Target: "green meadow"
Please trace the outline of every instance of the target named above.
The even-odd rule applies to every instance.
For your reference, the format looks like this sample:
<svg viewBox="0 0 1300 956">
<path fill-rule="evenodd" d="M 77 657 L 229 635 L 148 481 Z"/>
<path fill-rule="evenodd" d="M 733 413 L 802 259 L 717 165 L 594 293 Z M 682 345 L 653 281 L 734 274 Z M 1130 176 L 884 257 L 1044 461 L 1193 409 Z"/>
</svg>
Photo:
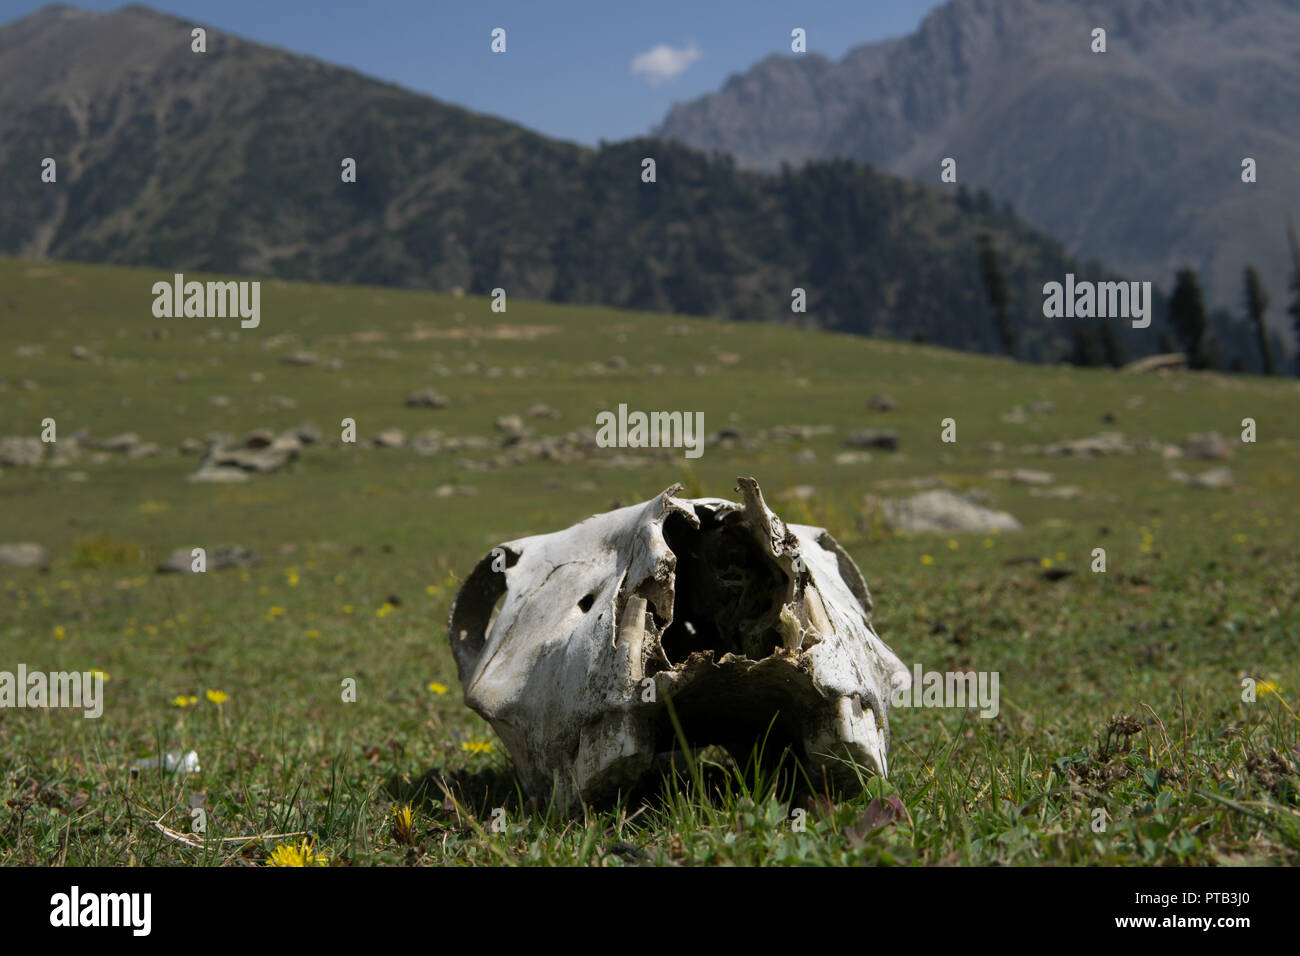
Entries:
<svg viewBox="0 0 1300 956">
<path fill-rule="evenodd" d="M 0 435 L 38 437 L 50 417 L 60 438 L 135 433 L 162 453 L 0 470 L 0 542 L 36 542 L 51 551 L 48 569 L 0 567 L 0 671 L 101 670 L 106 676 L 103 717 L 56 709 L 0 709 L 0 864 L 259 865 L 272 859 L 340 865 L 573 864 L 1223 865 L 1300 862 L 1300 654 L 1300 390 L 1295 379 L 1199 374 L 1154 375 L 1030 365 L 934 348 L 782 327 L 510 300 L 502 314 L 484 298 L 264 280 L 259 328 L 241 329 L 238 319 L 154 318 L 151 286 L 170 272 L 0 259 Z M 957 708 L 891 710 L 890 776 L 853 797 L 798 792 L 708 750 L 657 796 L 567 816 L 518 792 L 504 746 L 462 700 L 445 626 L 458 583 L 497 542 L 564 528 L 595 512 L 648 499 L 679 481 L 689 494 L 731 497 L 740 475 L 757 477 L 772 508 L 788 520 L 827 527 L 855 558 L 873 591 L 875 629 L 911 668 L 999 672 L 1001 707 L 995 719 Z M 540 435 L 594 426 L 596 413 L 617 408 L 703 412 L 706 432 L 738 429 L 741 445 L 709 447 L 701 458 L 616 448 L 584 459 L 490 467 L 499 449 L 416 454 L 412 449 L 359 447 L 384 429 L 501 438 L 494 421 L 543 402 L 559 417 L 524 419 Z M 902 534 L 886 530 L 868 498 L 911 495 L 902 483 L 920 478 L 985 493 L 1024 527 L 1004 534 Z M 183 440 L 309 423 L 325 435 L 284 469 L 235 484 L 188 483 L 202 456 L 177 452 Z M 1221 432 L 1234 454 L 1226 461 L 1166 460 L 1151 451 L 1102 457 L 1048 457 L 1030 448 L 1107 431 L 1178 446 L 1191 432 Z M 259 565 L 192 575 L 154 572 L 171 551 L 229 544 L 258 552 Z M 839 464 L 848 432 L 873 426 L 898 431 L 900 450 Z M 1079 496 L 1053 499 L 990 471 L 1041 469 Z M 196 751 L 199 772 L 131 771 L 139 759 Z M 1234 486 L 1205 490 L 1169 478 L 1229 466 Z M 833 426 L 804 440 L 759 440 L 762 431 L 785 425 Z M 448 399 L 447 408 L 405 408 L 406 395 L 431 386 Z M 892 796 L 904 806 L 882 825 L 868 805 Z M 355 419 L 359 445 L 336 445 L 344 418 Z M 323 360 L 309 367 L 281 361 L 303 350 Z M 882 392 L 898 402 L 889 413 L 867 407 Z M 1244 418 L 1256 421 L 1257 441 L 1240 442 Z M 1018 424 L 1002 416 L 1046 402 Z M 1106 549 L 1106 572 L 1093 572 L 1096 548 Z M 948 417 L 958 440 L 940 440 Z"/>
</svg>

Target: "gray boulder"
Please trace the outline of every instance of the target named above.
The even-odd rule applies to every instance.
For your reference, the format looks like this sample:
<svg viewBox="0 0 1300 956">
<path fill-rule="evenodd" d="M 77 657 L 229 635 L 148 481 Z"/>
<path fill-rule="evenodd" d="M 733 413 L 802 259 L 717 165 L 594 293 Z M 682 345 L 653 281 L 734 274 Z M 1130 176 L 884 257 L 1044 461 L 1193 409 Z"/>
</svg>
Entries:
<svg viewBox="0 0 1300 956">
<path fill-rule="evenodd" d="M 35 543 L 5 543 L 0 545 L 0 567 L 49 567 L 50 555 L 47 549 Z"/>
<path fill-rule="evenodd" d="M 860 429 L 852 432 L 844 439 L 844 445 L 851 448 L 870 449 L 879 449 L 893 451 L 899 448 L 899 439 L 896 431 L 883 429 Z"/>
<path fill-rule="evenodd" d="M 986 533 L 993 530 L 1004 531 L 1019 531 L 1021 524 L 1009 513 L 992 510 L 947 490 L 932 490 L 918 494 L 906 499 L 884 499 L 879 504 L 886 522 L 892 529 L 910 532 L 929 532 L 933 531 Z"/>
</svg>

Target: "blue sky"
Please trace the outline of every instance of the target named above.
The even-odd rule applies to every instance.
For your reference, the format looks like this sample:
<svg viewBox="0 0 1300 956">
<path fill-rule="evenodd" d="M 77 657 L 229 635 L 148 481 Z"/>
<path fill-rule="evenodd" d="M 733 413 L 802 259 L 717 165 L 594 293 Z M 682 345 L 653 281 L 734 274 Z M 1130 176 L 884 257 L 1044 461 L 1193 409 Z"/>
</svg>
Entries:
<svg viewBox="0 0 1300 956">
<path fill-rule="evenodd" d="M 772 53 L 788 53 L 792 28 L 806 29 L 809 50 L 836 59 L 857 44 L 911 32 L 938 0 L 495 0 L 379 0 L 345 3 L 334 0 L 157 0 L 146 5 L 261 42 L 345 66 L 478 111 L 504 117 L 551 136 L 589 144 L 645 134 L 673 104 L 718 89 L 727 78 Z M 0 0 L 0 25 L 44 6 L 28 0 Z M 495 56 L 489 49 L 493 27 L 507 30 L 507 53 Z M 72 0 L 73 6 L 106 11 L 122 6 L 119 0 Z"/>
</svg>

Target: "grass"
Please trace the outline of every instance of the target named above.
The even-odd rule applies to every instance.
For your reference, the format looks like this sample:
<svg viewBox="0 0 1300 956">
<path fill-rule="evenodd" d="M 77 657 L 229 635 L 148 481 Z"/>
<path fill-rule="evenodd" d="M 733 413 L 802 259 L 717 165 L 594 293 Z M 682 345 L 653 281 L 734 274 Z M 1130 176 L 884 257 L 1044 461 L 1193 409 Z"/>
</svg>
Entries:
<svg viewBox="0 0 1300 956">
<path fill-rule="evenodd" d="M 150 271 L 0 260 L 0 405 L 7 434 L 36 435 L 51 416 L 61 436 L 132 431 L 171 450 L 186 438 L 316 421 L 330 439 L 347 416 L 363 439 L 389 427 L 491 436 L 495 418 L 544 400 L 563 416 L 529 423 L 542 433 L 593 425 L 596 412 L 615 407 L 704 411 L 706 431 L 831 423 L 831 435 L 606 468 L 593 461 L 471 470 L 487 451 L 420 456 L 405 450 L 312 447 L 286 470 L 234 486 L 185 483 L 197 460 L 170 454 L 0 473 L 0 541 L 38 541 L 54 553 L 50 570 L 0 568 L 0 669 L 106 671 L 104 717 L 63 710 L 0 710 L 0 863 L 130 865 L 261 863 L 303 845 L 329 864 L 1255 864 L 1300 862 L 1297 618 L 1300 605 L 1300 397 L 1294 380 L 1196 375 L 1160 377 L 1020 364 L 918 346 L 785 329 L 517 302 L 494 314 L 485 299 L 266 281 L 261 328 L 241 331 L 236 320 L 153 319 Z M 613 504 L 645 500 L 678 480 L 693 494 L 729 496 L 737 475 L 755 475 L 778 514 L 829 528 L 862 566 L 876 602 L 876 629 L 911 667 L 999 672 L 1002 710 L 991 720 L 971 710 L 912 708 L 892 711 L 891 774 L 850 799 L 808 795 L 709 750 L 667 780 L 658 796 L 568 818 L 518 792 L 503 745 L 462 702 L 444 625 L 459 579 L 497 542 L 560 528 Z M 881 529 L 865 499 L 882 482 L 925 476 L 988 489 L 1025 527 L 1004 535 L 897 535 Z M 1219 430 L 1234 444 L 1234 489 L 1207 491 L 1170 482 L 1166 470 L 1210 467 L 1146 454 L 1093 459 L 1046 458 L 1017 449 L 1106 430 L 1178 444 L 1189 432 Z M 186 576 L 152 573 L 170 550 L 230 543 L 260 552 L 260 566 Z M 903 450 L 849 466 L 833 462 L 850 428 L 895 427 Z M 986 473 L 1037 467 L 1084 491 L 1077 501 L 1046 499 Z M 190 777 L 129 769 L 137 759 L 194 749 L 203 769 Z M 403 408 L 405 394 L 432 384 L 453 401 L 443 410 Z M 340 371 L 279 363 L 299 347 L 345 362 Z M 1017 426 L 1000 420 L 1008 408 L 1047 399 L 1056 407 Z M 866 410 L 877 391 L 899 400 L 893 413 Z M 1237 444 L 1244 417 L 1257 420 L 1258 442 Z M 438 497 L 444 484 L 475 487 L 474 496 Z M 957 419 L 957 443 L 939 441 L 945 417 Z M 1261 681 L 1255 702 L 1243 701 L 1243 678 Z M 1106 548 L 1106 574 L 1089 570 L 1097 547 Z M 782 498 L 799 484 L 816 488 L 812 499 Z M 617 354 L 628 367 L 595 369 Z"/>
</svg>

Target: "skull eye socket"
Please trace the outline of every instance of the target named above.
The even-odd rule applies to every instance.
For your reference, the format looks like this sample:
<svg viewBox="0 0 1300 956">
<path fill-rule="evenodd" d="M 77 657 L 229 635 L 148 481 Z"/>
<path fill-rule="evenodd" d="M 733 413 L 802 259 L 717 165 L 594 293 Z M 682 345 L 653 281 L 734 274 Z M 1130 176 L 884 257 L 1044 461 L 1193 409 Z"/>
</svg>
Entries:
<svg viewBox="0 0 1300 956">
<path fill-rule="evenodd" d="M 585 613 L 589 611 L 594 604 L 595 596 L 593 593 L 589 593 L 579 600 L 577 606 Z"/>
<path fill-rule="evenodd" d="M 497 555 L 491 553 L 483 558 L 466 580 L 457 596 L 450 615 L 449 626 L 453 649 L 460 667 L 464 668 L 474 661 L 482 651 L 506 592 L 506 580 Z M 517 565 L 520 554 L 504 547 L 505 569 Z"/>
</svg>

